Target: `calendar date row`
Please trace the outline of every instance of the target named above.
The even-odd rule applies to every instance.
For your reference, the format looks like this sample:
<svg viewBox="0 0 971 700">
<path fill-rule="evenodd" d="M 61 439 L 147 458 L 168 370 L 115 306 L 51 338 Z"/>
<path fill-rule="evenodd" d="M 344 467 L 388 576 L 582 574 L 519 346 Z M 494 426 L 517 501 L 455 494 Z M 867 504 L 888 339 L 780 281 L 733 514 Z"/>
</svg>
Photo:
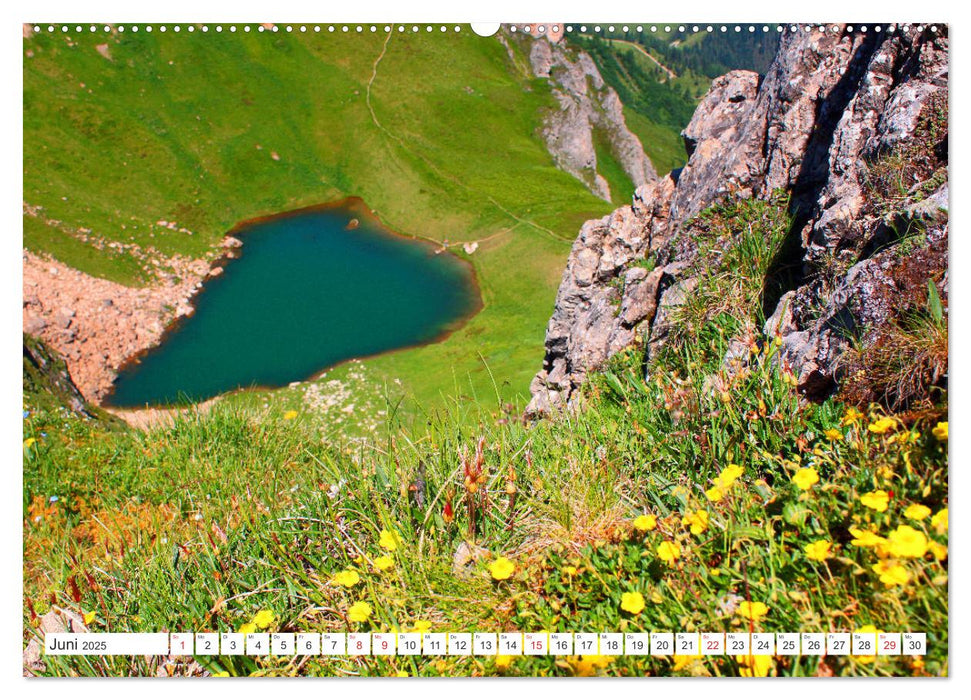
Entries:
<svg viewBox="0 0 971 700">
<path fill-rule="evenodd" d="M 668 656 L 675 655 L 716 656 L 720 655 L 889 656 L 926 654 L 927 634 L 918 632 L 752 633 L 730 632 L 634 633 L 494 632 L 444 633 L 394 632 L 354 633 L 186 633 L 52 633 L 45 636 L 45 652 L 49 655 L 155 655 L 200 656 L 238 655 L 253 656 L 476 656 L 521 655 L 527 656 L 618 655 Z"/>
</svg>

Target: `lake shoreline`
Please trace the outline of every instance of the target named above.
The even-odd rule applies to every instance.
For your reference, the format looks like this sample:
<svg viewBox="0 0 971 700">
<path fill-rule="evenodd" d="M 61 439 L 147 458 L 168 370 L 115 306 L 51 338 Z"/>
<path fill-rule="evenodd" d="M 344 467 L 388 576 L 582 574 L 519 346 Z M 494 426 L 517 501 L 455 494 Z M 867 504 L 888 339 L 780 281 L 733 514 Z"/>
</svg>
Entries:
<svg viewBox="0 0 971 700">
<path fill-rule="evenodd" d="M 428 238 L 400 233 L 384 224 L 360 197 L 350 196 L 335 201 L 301 207 L 287 211 L 245 219 L 234 225 L 222 238 L 221 254 L 209 261 L 209 269 L 184 302 L 189 310 L 170 319 L 156 341 L 142 348 L 125 358 L 117 367 L 111 382 L 97 404 L 123 418 L 132 417 L 138 422 L 137 413 L 179 411 L 209 403 L 222 397 L 243 392 L 280 390 L 296 383 L 306 383 L 315 381 L 334 369 L 349 362 L 370 359 L 392 353 L 440 343 L 462 328 L 485 307 L 476 269 L 471 261 L 451 251 L 448 246 Z M 318 368 L 309 376 L 278 385 L 254 384 L 233 389 L 195 401 L 148 404 L 144 406 L 117 406 L 112 403 L 117 377 L 124 371 L 141 362 L 146 355 L 156 351 L 194 315 L 196 307 L 195 302 L 210 280 L 218 279 L 226 267 L 245 253 L 245 240 L 258 225 L 316 212 L 327 212 L 340 209 L 353 213 L 352 225 L 345 229 L 351 236 L 363 220 L 371 223 L 371 229 L 383 236 L 389 236 L 426 247 L 432 255 L 446 254 L 465 269 L 467 281 L 465 288 L 473 302 L 465 313 L 444 326 L 440 332 L 428 339 L 367 354 L 348 357 Z"/>
</svg>

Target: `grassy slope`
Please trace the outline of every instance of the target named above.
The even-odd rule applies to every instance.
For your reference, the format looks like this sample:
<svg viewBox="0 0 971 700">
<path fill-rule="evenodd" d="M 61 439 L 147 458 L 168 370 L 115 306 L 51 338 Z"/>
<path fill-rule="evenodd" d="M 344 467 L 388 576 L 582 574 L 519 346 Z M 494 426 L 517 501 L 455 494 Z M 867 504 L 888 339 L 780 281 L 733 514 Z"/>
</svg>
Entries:
<svg viewBox="0 0 971 700">
<path fill-rule="evenodd" d="M 453 386 L 452 373 L 481 394 L 492 387 L 477 353 L 481 353 L 505 388 L 504 399 L 522 397 L 542 349 L 543 331 L 571 240 L 583 219 L 603 215 L 612 207 L 589 194 L 577 181 L 556 169 L 536 134 L 541 109 L 550 102 L 545 85 L 516 72 L 498 42 L 465 32 L 429 35 L 394 32 L 372 87 L 372 105 L 381 129 L 373 121 L 366 102 L 366 87 L 384 40 L 383 35 L 171 34 L 37 36 L 24 43 L 33 56 L 25 59 L 25 202 L 44 207 L 42 219 L 24 215 L 26 247 L 51 254 L 85 272 L 135 285 L 149 281 L 128 255 L 103 252 L 64 232 L 85 228 L 101 239 L 155 247 L 164 254 L 202 255 L 238 220 L 349 195 L 360 195 L 393 230 L 451 242 L 491 238 L 473 257 L 487 306 L 468 326 L 439 346 L 368 361 L 389 382 L 398 377 L 421 403 L 434 403 Z M 192 236 L 151 226 L 158 220 L 174 221 L 194 232 Z M 112 60 L 102 57 L 94 47 L 107 42 Z"/>
<path fill-rule="evenodd" d="M 686 161 L 684 145 L 679 132 L 652 122 L 649 118 L 625 107 L 624 113 L 627 126 L 641 140 L 642 144 L 651 144 L 649 148 L 645 145 L 645 149 L 649 151 L 649 157 L 657 172 L 662 176 L 672 170 L 685 166 Z"/>
<path fill-rule="evenodd" d="M 667 76 L 660 73 L 657 64 L 644 55 L 645 51 L 651 54 L 651 49 L 623 40 L 611 40 L 610 44 L 615 51 L 622 53 L 628 53 L 634 56 L 638 64 L 647 72 L 656 73 L 664 80 L 668 80 Z M 711 80 L 690 70 L 686 70 L 676 76 L 673 81 L 674 85 L 685 87 L 693 98 L 700 99 L 708 90 Z M 660 56 L 654 56 L 663 64 L 665 59 Z"/>
<path fill-rule="evenodd" d="M 506 630 L 541 631 L 785 631 L 920 630 L 928 632 L 928 657 L 730 657 L 643 656 L 491 659 L 450 657 L 288 658 L 198 657 L 206 671 L 236 675 L 767 675 L 946 675 L 948 671 L 947 438 L 946 402 L 897 416 L 799 399 L 793 375 L 778 369 L 776 342 L 750 343 L 742 368 L 723 364 L 730 340 L 762 322 L 757 299 L 786 221 L 785 200 L 728 204 L 699 217 L 698 240 L 708 264 L 697 294 L 707 307 L 684 309 L 691 329 L 655 357 L 647 384 L 636 348 L 617 356 L 585 386 L 581 411 L 532 425 L 464 400 L 420 425 L 394 428 L 395 440 L 356 444 L 328 438 L 305 414 L 254 413 L 227 404 L 153 431 L 115 430 L 62 411 L 32 389 L 25 394 L 24 493 L 24 637 L 53 604 L 86 614 L 93 631 L 239 630 L 256 618 L 270 631 Z M 141 658 L 58 657 L 47 660 L 46 675 L 178 674 L 191 672 L 184 665 Z M 462 541 L 487 549 L 481 560 L 455 573 L 452 556 Z M 743 243 L 717 266 L 719 240 L 747 230 Z M 501 555 L 513 563 L 508 579 L 488 567 Z M 425 494 L 418 505 L 408 489 L 420 476 Z M 334 576 L 351 569 L 360 580 L 342 586 Z M 364 602 L 368 615 L 349 620 L 351 607 Z"/>
<path fill-rule="evenodd" d="M 595 129 L 593 133 L 593 142 L 596 155 L 598 172 L 607 181 L 613 203 L 619 206 L 629 203 L 631 194 L 636 189 L 630 178 L 612 152 L 607 135 L 599 129 Z"/>
<path fill-rule="evenodd" d="M 590 387 L 587 409 L 569 420 L 527 427 L 464 403 L 415 432 L 399 432 L 397 442 L 343 447 L 324 440 L 313 424 L 275 412 L 261 418 L 224 407 L 155 432 L 114 432 L 34 405 L 25 423 L 25 626 L 54 604 L 89 614 L 93 631 L 238 630 L 261 610 L 272 612 L 273 631 L 409 631 L 426 622 L 433 631 L 495 630 L 744 631 L 750 626 L 736 605 L 742 598 L 767 606 L 752 624 L 755 631 L 902 630 L 928 630 L 930 654 L 921 666 L 904 657 L 881 657 L 878 662 L 828 656 L 826 666 L 838 675 L 947 674 L 947 577 L 946 554 L 947 454 L 931 415 L 875 433 L 882 413 L 856 414 L 836 404 L 804 404 L 772 363 L 773 344 L 751 357 L 753 373 L 729 380 L 722 397 L 705 388 L 726 347 L 724 335 L 706 350 L 688 350 L 654 368 L 652 384 L 642 383 L 637 353 L 618 358 Z M 738 675 L 749 666 L 742 658 L 624 657 L 600 659 L 594 667 L 580 659 L 522 658 L 505 667 L 491 659 L 371 658 L 365 660 L 217 657 L 198 660 L 206 670 L 237 675 L 494 675 Z M 155 674 L 160 660 L 62 656 L 48 661 L 47 675 Z M 937 549 L 890 559 L 875 546 L 853 544 L 851 528 L 872 529 L 887 539 L 912 527 Z M 475 535 L 463 497 L 461 464 L 470 461 L 481 439 L 489 500 L 475 505 Z M 758 674 L 812 675 L 820 659 L 810 656 L 768 658 Z M 470 538 L 490 553 L 459 576 L 451 569 L 455 547 Z M 425 501 L 419 509 L 407 495 L 421 459 L 427 467 Z M 509 581 L 491 582 L 487 564 L 502 554 L 516 569 Z M 715 495 L 704 493 L 729 464 L 741 465 L 741 477 Z M 908 581 L 884 585 L 874 565 L 901 566 Z M 895 494 L 885 512 L 872 509 L 860 497 L 877 490 Z M 809 559 L 806 547 L 821 540 L 833 548 L 826 563 Z M 620 606 L 625 592 L 642 593 L 647 607 L 630 613 Z M 792 478 L 804 467 L 815 470 L 821 482 L 804 490 Z M 370 605 L 370 619 L 354 622 L 344 617 L 357 601 Z M 401 545 L 392 552 L 380 544 L 382 529 L 399 532 Z M 332 577 L 351 568 L 362 580 L 348 590 Z M 662 544 L 677 545 L 678 559 L 669 565 L 658 555 Z M 934 518 L 905 515 L 912 504 L 926 505 Z M 443 507 L 451 492 L 457 516 L 449 524 Z M 637 529 L 642 512 L 657 517 Z M 510 509 L 509 484 L 519 493 Z"/>
</svg>

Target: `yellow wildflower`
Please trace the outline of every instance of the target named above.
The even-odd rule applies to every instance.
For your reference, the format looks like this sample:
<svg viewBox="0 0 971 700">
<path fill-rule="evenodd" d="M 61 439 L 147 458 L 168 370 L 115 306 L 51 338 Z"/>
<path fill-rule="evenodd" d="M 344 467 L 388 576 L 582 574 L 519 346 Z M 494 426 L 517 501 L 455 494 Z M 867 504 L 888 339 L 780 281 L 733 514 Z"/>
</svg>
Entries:
<svg viewBox="0 0 971 700">
<path fill-rule="evenodd" d="M 383 555 L 374 559 L 374 567 L 380 571 L 384 571 L 389 569 L 393 567 L 395 563 L 393 558 L 387 555 Z"/>
<path fill-rule="evenodd" d="M 230 675 L 228 671 L 220 671 L 212 673 L 212 677 L 217 678 L 226 677 L 230 677 Z"/>
<path fill-rule="evenodd" d="M 295 410 L 287 410 L 283 415 L 284 420 L 293 420 L 298 416 L 298 412 Z"/>
<path fill-rule="evenodd" d="M 740 616 L 751 621 L 756 623 L 760 621 L 764 616 L 768 614 L 769 609 L 763 602 L 758 602 L 742 601 L 738 606 L 737 610 Z"/>
<path fill-rule="evenodd" d="M 28 437 L 30 438 L 25 439 L 23 443 L 23 447 L 26 449 L 31 447 L 36 442 L 36 438 L 32 437 Z"/>
<path fill-rule="evenodd" d="M 678 544 L 671 542 L 665 541 L 659 544 L 656 551 L 660 559 L 670 565 L 673 565 L 675 561 L 681 556 L 681 550 Z"/>
<path fill-rule="evenodd" d="M 726 490 L 733 485 L 736 480 L 744 473 L 744 468 L 736 464 L 730 464 L 723 469 L 714 481 L 716 487 Z"/>
<path fill-rule="evenodd" d="M 409 677 L 409 673 L 406 671 L 402 670 L 398 670 L 395 675 L 397 677 Z"/>
<path fill-rule="evenodd" d="M 865 506 L 879 512 L 885 512 L 889 504 L 889 494 L 883 490 L 877 490 L 863 495 L 859 497 L 860 502 Z"/>
<path fill-rule="evenodd" d="M 800 489 L 804 491 L 811 489 L 814 484 L 818 483 L 819 479 L 818 472 L 812 468 L 801 468 L 795 473 L 791 479 L 794 484 Z"/>
<path fill-rule="evenodd" d="M 494 660 L 497 670 L 505 670 L 512 664 L 513 658 L 511 655 L 497 655 Z"/>
<path fill-rule="evenodd" d="M 562 573 L 570 577 L 576 576 L 578 572 L 577 566 L 567 565 L 562 568 Z"/>
<path fill-rule="evenodd" d="M 425 633 L 429 632 L 432 626 L 431 622 L 422 620 L 417 620 L 412 628 L 412 632 Z"/>
<path fill-rule="evenodd" d="M 839 430 L 830 428 L 824 431 L 824 434 L 827 439 L 831 441 L 837 441 L 843 439 L 843 434 Z"/>
<path fill-rule="evenodd" d="M 705 492 L 706 498 L 711 502 L 716 502 L 720 500 L 724 497 L 724 493 L 721 489 L 716 486 L 713 486 Z"/>
<path fill-rule="evenodd" d="M 919 437 L 919 433 L 910 430 L 906 430 L 888 438 L 888 443 L 894 443 L 902 445 L 913 444 L 916 442 Z"/>
<path fill-rule="evenodd" d="M 94 621 L 96 617 L 96 613 L 92 611 L 93 612 L 88 612 L 84 613 L 83 618 L 84 624 L 89 627 Z"/>
<path fill-rule="evenodd" d="M 708 526 L 708 512 L 702 509 L 697 509 L 695 513 L 686 515 L 682 519 L 682 524 L 689 526 L 692 534 L 697 535 L 704 533 Z"/>
<path fill-rule="evenodd" d="M 948 424 L 947 420 L 942 422 L 938 422 L 932 430 L 932 433 L 937 440 L 943 442 L 948 440 Z"/>
<path fill-rule="evenodd" d="M 355 586 L 360 582 L 360 576 L 356 571 L 350 570 L 345 570 L 340 572 L 333 577 L 332 582 L 338 585 L 349 588 Z"/>
<path fill-rule="evenodd" d="M 238 631 L 241 634 L 251 634 L 256 632 L 257 628 L 255 624 L 251 622 L 241 625 Z"/>
<path fill-rule="evenodd" d="M 400 541 L 400 537 L 396 531 L 390 530 L 381 530 L 379 538 L 379 545 L 383 548 L 393 551 L 397 549 Z"/>
<path fill-rule="evenodd" d="M 931 520 L 931 525 L 938 534 L 944 534 L 947 532 L 949 524 L 948 513 L 948 508 L 945 507 L 933 516 Z"/>
<path fill-rule="evenodd" d="M 701 659 L 703 655 L 683 655 L 675 654 L 673 657 L 674 665 L 672 671 L 680 671 L 689 667 Z"/>
<path fill-rule="evenodd" d="M 622 595 L 620 609 L 633 615 L 637 615 L 641 613 L 645 606 L 645 601 L 643 595 L 639 592 L 626 592 Z"/>
<path fill-rule="evenodd" d="M 743 655 L 736 656 L 736 660 L 739 664 L 739 673 L 741 677 L 767 677 L 773 667 L 773 657 L 766 655 Z"/>
<path fill-rule="evenodd" d="M 849 531 L 855 537 L 850 543 L 856 546 L 863 547 L 874 547 L 886 544 L 886 539 L 878 535 L 874 531 L 850 527 Z"/>
<path fill-rule="evenodd" d="M 348 609 L 348 619 L 354 622 L 363 622 L 369 619 L 372 613 L 372 608 L 367 602 L 361 601 L 357 601 Z"/>
<path fill-rule="evenodd" d="M 570 658 L 568 661 L 571 665 L 574 676 L 587 677 L 595 675 L 597 670 L 605 668 L 610 663 L 614 661 L 616 657 L 597 655 L 586 655 L 575 658 Z"/>
<path fill-rule="evenodd" d="M 809 544 L 804 547 L 804 551 L 808 559 L 822 562 L 829 558 L 831 551 L 832 543 L 825 540 L 818 540 Z"/>
<path fill-rule="evenodd" d="M 905 585 L 910 579 L 910 575 L 906 568 L 895 562 L 891 561 L 881 561 L 872 566 L 872 570 L 878 574 L 881 582 L 888 588 L 898 585 Z"/>
<path fill-rule="evenodd" d="M 932 540 L 928 543 L 928 548 L 936 560 L 941 561 L 948 557 L 948 550 L 946 546 Z"/>
<path fill-rule="evenodd" d="M 842 420 L 842 424 L 845 425 L 854 424 L 864 417 L 864 415 L 854 407 L 849 407 L 846 411 Z"/>
<path fill-rule="evenodd" d="M 505 557 L 499 557 L 490 564 L 489 568 L 492 578 L 498 581 L 509 579 L 515 570 L 515 564 Z"/>
<path fill-rule="evenodd" d="M 655 515 L 650 515 L 642 514 L 633 520 L 633 527 L 640 532 L 647 532 L 655 529 L 657 525 L 657 519 Z"/>
<path fill-rule="evenodd" d="M 872 423 L 868 427 L 869 431 L 875 434 L 884 434 L 896 426 L 896 420 L 889 417 L 883 417 Z"/>
<path fill-rule="evenodd" d="M 923 533 L 907 525 L 900 525 L 888 535 L 890 553 L 895 557 L 914 558 L 923 557 L 927 550 L 927 539 Z"/>
<path fill-rule="evenodd" d="M 274 622 L 274 613 L 270 610 L 260 610 L 254 617 L 252 621 L 253 624 L 262 629 L 268 628 Z"/>
<path fill-rule="evenodd" d="M 921 504 L 915 504 L 917 503 L 909 505 L 904 512 L 904 517 L 914 520 L 921 521 L 928 517 L 931 513 L 930 508 Z"/>
</svg>

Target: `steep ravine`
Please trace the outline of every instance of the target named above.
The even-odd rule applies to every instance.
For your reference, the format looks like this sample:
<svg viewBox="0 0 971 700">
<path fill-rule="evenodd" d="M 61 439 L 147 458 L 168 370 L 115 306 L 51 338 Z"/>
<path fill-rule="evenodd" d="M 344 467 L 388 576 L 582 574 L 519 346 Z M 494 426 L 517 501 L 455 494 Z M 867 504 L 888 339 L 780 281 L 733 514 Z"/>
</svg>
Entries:
<svg viewBox="0 0 971 700">
<path fill-rule="evenodd" d="M 788 196 L 789 234 L 775 269 L 788 273 L 770 281 L 775 293 L 763 298 L 766 322 L 759 334 L 781 343 L 780 359 L 796 378 L 801 392 L 810 397 L 831 394 L 853 368 L 846 359 L 849 347 L 880 347 L 908 312 L 928 304 L 928 281 L 940 296 L 946 323 L 948 226 L 947 137 L 948 27 L 937 24 L 936 29 L 909 27 L 863 33 L 846 29 L 785 32 L 776 58 L 765 76 L 738 70 L 716 79 L 683 134 L 689 160 L 684 170 L 637 188 L 631 205 L 584 224 L 573 246 L 547 330 L 545 359 L 531 386 L 530 413 L 542 413 L 575 399 L 586 375 L 622 349 L 640 344 L 649 359 L 666 341 L 676 309 L 691 295 L 699 276 L 693 217 L 717 203 Z M 939 366 L 922 383 L 941 381 Z"/>
</svg>

